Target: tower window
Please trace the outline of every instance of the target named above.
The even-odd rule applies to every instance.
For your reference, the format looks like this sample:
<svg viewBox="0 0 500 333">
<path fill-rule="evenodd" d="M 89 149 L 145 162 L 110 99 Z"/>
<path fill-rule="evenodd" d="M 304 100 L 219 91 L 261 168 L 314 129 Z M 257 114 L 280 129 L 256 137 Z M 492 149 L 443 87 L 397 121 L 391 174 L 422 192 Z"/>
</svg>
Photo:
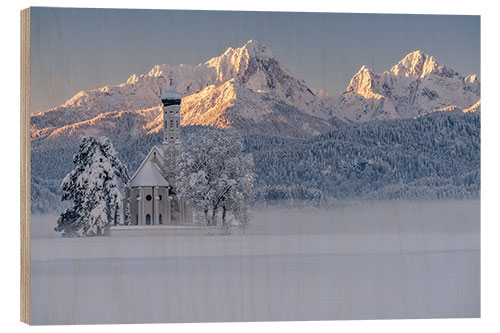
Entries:
<svg viewBox="0 0 500 333">
<path fill-rule="evenodd" d="M 167 121 L 165 121 L 164 126 L 166 129 L 168 126 L 168 125 Z"/>
<path fill-rule="evenodd" d="M 170 120 L 170 128 L 173 128 L 173 120 Z"/>
<path fill-rule="evenodd" d="M 180 121 L 176 120 L 176 128 L 180 127 L 179 126 L 179 122 Z"/>
<path fill-rule="evenodd" d="M 135 215 L 136 219 L 135 220 L 135 225 L 138 225 L 138 216 L 136 213 L 136 217 Z"/>
<path fill-rule="evenodd" d="M 171 140 L 173 140 L 173 137 L 170 137 Z"/>
<path fill-rule="evenodd" d="M 163 223 L 162 218 L 162 214 L 159 214 L 159 221 L 158 221 L 161 226 Z"/>
<path fill-rule="evenodd" d="M 146 199 L 147 201 L 151 201 L 152 200 L 152 196 L 148 194 L 147 196 L 146 194 Z"/>
<path fill-rule="evenodd" d="M 150 214 L 146 214 L 146 225 L 150 225 L 151 223 L 151 216 Z"/>
</svg>

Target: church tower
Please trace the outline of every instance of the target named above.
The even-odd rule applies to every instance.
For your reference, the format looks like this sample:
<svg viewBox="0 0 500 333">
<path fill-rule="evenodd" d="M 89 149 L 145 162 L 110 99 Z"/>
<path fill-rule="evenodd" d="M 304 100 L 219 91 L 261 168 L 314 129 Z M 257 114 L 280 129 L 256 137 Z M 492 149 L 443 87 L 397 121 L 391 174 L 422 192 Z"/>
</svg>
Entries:
<svg viewBox="0 0 500 333">
<path fill-rule="evenodd" d="M 180 126 L 180 113 L 181 95 L 172 90 L 162 92 L 160 106 L 163 116 L 163 138 L 161 146 L 154 146 L 126 185 L 123 209 L 124 224 L 140 226 L 181 225 L 186 224 L 190 226 L 193 222 L 192 204 L 177 194 L 176 179 L 178 169 L 176 161 L 181 149 Z"/>
<path fill-rule="evenodd" d="M 176 162 L 180 149 L 180 113 L 181 95 L 173 90 L 169 90 L 162 93 L 161 97 L 163 118 L 163 137 L 162 146 L 164 162 L 164 174 L 167 180 L 173 187 L 173 192 L 175 192 Z"/>
</svg>

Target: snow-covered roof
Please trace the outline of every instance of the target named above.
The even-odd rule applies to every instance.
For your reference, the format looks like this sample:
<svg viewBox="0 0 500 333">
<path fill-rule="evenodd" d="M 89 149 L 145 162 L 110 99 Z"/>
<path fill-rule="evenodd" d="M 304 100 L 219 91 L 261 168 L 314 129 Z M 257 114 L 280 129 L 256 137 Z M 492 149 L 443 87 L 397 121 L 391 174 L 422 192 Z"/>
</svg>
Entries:
<svg viewBox="0 0 500 333">
<path fill-rule="evenodd" d="M 163 152 L 161 148 L 156 145 L 155 146 L 154 145 L 148 154 L 147 156 L 148 158 L 150 154 L 155 152 L 159 154 L 161 158 L 162 156 L 163 158 Z"/>
<path fill-rule="evenodd" d="M 169 185 L 163 176 L 161 171 L 162 151 L 158 146 L 153 146 L 148 154 L 134 174 L 131 178 L 126 187 L 151 186 L 167 186 Z M 159 158 L 155 158 L 155 154 L 159 154 Z M 154 169 L 153 170 L 149 164 L 153 165 Z M 147 183 L 154 184 L 152 185 L 147 185 Z"/>
<path fill-rule="evenodd" d="M 179 100 L 183 97 L 181 95 L 174 90 L 168 90 L 163 92 L 162 93 L 161 98 L 162 102 L 164 100 Z"/>
<path fill-rule="evenodd" d="M 155 163 L 151 161 L 147 161 L 146 163 L 142 165 L 133 177 L 127 186 L 133 187 L 146 186 L 170 186 L 166 180 L 163 176 L 161 171 Z"/>
</svg>

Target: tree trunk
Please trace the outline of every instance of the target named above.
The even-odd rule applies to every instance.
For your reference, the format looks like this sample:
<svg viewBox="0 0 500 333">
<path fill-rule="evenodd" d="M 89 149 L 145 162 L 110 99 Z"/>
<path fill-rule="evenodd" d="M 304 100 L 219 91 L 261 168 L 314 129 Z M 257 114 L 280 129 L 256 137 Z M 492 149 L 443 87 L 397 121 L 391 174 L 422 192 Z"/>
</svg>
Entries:
<svg viewBox="0 0 500 333">
<path fill-rule="evenodd" d="M 226 208 L 225 204 L 222 208 L 222 225 L 225 226 L 226 226 Z"/>
<path fill-rule="evenodd" d="M 217 225 L 217 215 L 218 207 L 214 207 L 212 211 L 212 224 L 210 225 L 215 226 Z"/>
<path fill-rule="evenodd" d="M 208 209 L 204 209 L 204 213 L 205 219 L 207 226 L 210 226 L 210 222 L 208 214 Z"/>
</svg>

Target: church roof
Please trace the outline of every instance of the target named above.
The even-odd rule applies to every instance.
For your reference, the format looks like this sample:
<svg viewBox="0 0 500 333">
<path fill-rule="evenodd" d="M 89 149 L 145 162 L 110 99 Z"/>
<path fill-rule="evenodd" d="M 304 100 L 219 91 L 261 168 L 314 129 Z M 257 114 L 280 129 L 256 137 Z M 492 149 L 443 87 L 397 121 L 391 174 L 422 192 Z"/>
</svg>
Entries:
<svg viewBox="0 0 500 333">
<path fill-rule="evenodd" d="M 131 179 L 128 185 L 129 187 L 152 186 L 170 186 L 166 180 L 163 176 L 161 171 L 155 163 L 151 161 L 147 161 L 143 164 L 141 166 Z"/>
<path fill-rule="evenodd" d="M 163 157 L 163 153 L 161 148 L 159 146 L 155 145 L 150 151 L 147 156 L 148 158 L 150 154 L 156 152 L 161 156 L 159 157 Z"/>
</svg>

